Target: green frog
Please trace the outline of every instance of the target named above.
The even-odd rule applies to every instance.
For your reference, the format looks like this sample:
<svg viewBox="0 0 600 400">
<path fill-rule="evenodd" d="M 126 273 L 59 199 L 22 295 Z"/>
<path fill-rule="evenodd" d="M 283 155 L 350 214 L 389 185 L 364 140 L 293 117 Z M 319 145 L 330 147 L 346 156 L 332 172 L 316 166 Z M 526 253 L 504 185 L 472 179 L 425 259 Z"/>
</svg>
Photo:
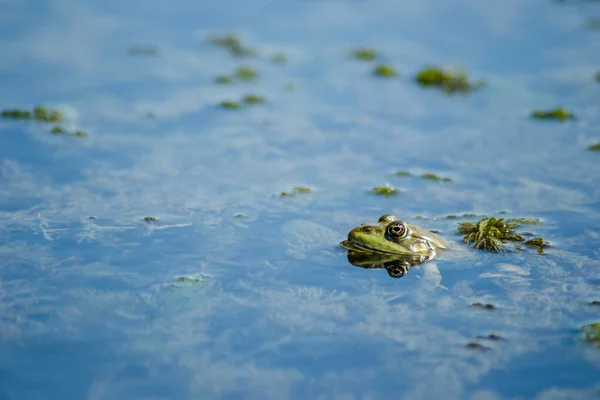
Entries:
<svg viewBox="0 0 600 400">
<path fill-rule="evenodd" d="M 438 249 L 447 249 L 451 247 L 449 242 L 438 235 L 424 228 L 398 220 L 394 215 L 386 214 L 379 218 L 377 224 L 373 225 L 369 225 L 363 224 L 351 230 L 348 235 L 348 239 L 339 244 L 347 250 L 376 253 L 392 254 L 400 256 L 422 256 L 424 262 L 434 258 Z"/>
</svg>

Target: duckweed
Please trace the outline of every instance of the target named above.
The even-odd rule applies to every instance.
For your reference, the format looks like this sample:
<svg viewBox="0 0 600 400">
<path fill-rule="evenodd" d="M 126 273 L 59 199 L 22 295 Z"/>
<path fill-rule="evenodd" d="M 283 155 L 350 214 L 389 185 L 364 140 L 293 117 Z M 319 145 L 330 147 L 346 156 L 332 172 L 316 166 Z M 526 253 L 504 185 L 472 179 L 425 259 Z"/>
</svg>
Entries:
<svg viewBox="0 0 600 400">
<path fill-rule="evenodd" d="M 245 95 L 242 99 L 243 102 L 249 104 L 258 104 L 266 102 L 265 98 L 261 96 L 252 94 L 248 94 L 250 95 Z"/>
<path fill-rule="evenodd" d="M 214 80 L 215 83 L 222 84 L 228 84 L 233 83 L 233 78 L 229 76 L 225 75 L 220 75 L 222 76 L 217 76 Z"/>
<path fill-rule="evenodd" d="M 155 222 L 158 220 L 154 217 L 148 216 L 144 218 L 144 221 L 149 222 Z"/>
<path fill-rule="evenodd" d="M 371 61 L 375 60 L 378 56 L 376 51 L 374 49 L 366 48 L 360 48 L 351 52 L 351 56 L 355 59 L 362 61 Z"/>
<path fill-rule="evenodd" d="M 580 329 L 581 336 L 583 341 L 592 345 L 596 347 L 600 348 L 600 323 L 594 323 L 588 325 L 582 326 Z"/>
<path fill-rule="evenodd" d="M 600 151 L 600 142 L 598 143 L 597 143 L 593 145 L 588 146 L 587 149 L 591 151 Z"/>
<path fill-rule="evenodd" d="M 463 239 L 465 243 L 471 243 L 474 248 L 495 252 L 499 252 L 503 251 L 503 244 L 507 241 L 522 241 L 523 239 L 520 235 L 516 234 L 515 230 L 517 223 L 505 220 L 501 218 L 489 217 L 485 217 L 476 223 L 466 222 L 459 223 L 458 230 L 460 234 L 465 235 Z"/>
<path fill-rule="evenodd" d="M 428 87 L 436 87 L 441 89 L 448 94 L 452 94 L 456 92 L 461 92 L 465 93 L 474 91 L 482 87 L 484 83 L 482 80 L 475 83 L 470 83 L 466 73 L 461 71 L 453 72 L 446 71 L 433 67 L 426 67 L 419 72 L 415 77 L 415 79 L 421 86 Z"/>
<path fill-rule="evenodd" d="M 548 120 L 557 120 L 561 122 L 574 118 L 574 115 L 569 111 L 561 107 L 551 110 L 534 110 L 530 116 L 535 119 Z"/>
<path fill-rule="evenodd" d="M 432 173 L 425 173 L 420 176 L 424 179 L 448 182 L 452 181 L 452 179 L 447 177 L 440 177 L 439 175 Z"/>
<path fill-rule="evenodd" d="M 228 51 L 232 55 L 238 57 L 249 56 L 254 55 L 254 51 L 251 49 L 243 45 L 243 44 L 237 35 L 233 34 L 218 36 L 220 35 L 212 35 L 207 38 L 207 41 L 211 44 L 224 49 Z"/>
<path fill-rule="evenodd" d="M 388 185 L 389 186 L 377 187 L 373 188 L 372 191 L 375 195 L 383 195 L 387 198 L 390 196 L 398 194 L 398 192 L 396 188 Z"/>
<path fill-rule="evenodd" d="M 227 100 L 219 103 L 220 107 L 225 109 L 236 110 L 240 109 L 242 106 L 239 102 Z"/>
<path fill-rule="evenodd" d="M 237 68 L 235 72 L 235 76 L 240 80 L 245 81 L 252 81 L 257 80 L 259 75 L 257 71 L 251 67 L 247 66 L 241 66 Z"/>
<path fill-rule="evenodd" d="M 389 65 L 382 64 L 375 67 L 374 67 L 372 71 L 373 75 L 386 78 L 398 76 L 398 74 L 394 68 Z"/>
</svg>

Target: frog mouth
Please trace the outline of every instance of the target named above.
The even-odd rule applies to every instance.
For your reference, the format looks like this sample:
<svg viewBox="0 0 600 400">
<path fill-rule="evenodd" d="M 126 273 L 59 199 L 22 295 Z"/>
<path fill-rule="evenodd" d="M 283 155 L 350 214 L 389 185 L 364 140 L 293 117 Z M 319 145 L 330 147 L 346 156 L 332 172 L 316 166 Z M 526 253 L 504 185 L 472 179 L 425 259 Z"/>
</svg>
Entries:
<svg viewBox="0 0 600 400">
<path fill-rule="evenodd" d="M 369 248 L 358 244 L 353 243 L 348 240 L 345 240 L 339 243 L 344 248 L 348 250 L 364 252 L 372 253 L 391 254 L 399 255 L 408 254 L 414 254 L 412 253 L 406 253 L 392 252 L 384 251 L 376 249 Z"/>
</svg>

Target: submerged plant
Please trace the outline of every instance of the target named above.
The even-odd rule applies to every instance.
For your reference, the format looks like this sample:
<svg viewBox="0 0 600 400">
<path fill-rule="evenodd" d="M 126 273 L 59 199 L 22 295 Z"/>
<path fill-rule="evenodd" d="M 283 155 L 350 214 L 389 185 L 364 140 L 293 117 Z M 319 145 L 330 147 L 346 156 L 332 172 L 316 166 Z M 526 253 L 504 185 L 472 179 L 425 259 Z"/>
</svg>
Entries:
<svg viewBox="0 0 600 400">
<path fill-rule="evenodd" d="M 212 35 L 207 38 L 207 41 L 213 45 L 220 47 L 226 50 L 231 54 L 237 57 L 248 56 L 254 55 L 255 52 L 249 48 L 243 45 L 243 44 L 237 35 L 233 34 L 229 34 L 227 35 Z"/>
<path fill-rule="evenodd" d="M 371 61 L 375 60 L 378 56 L 376 51 L 374 49 L 366 48 L 360 48 L 351 52 L 351 56 L 355 59 L 362 61 Z"/>
<path fill-rule="evenodd" d="M 501 218 L 489 217 L 485 217 L 476 223 L 466 222 L 459 223 L 458 228 L 458 232 L 464 236 L 464 242 L 472 244 L 474 248 L 495 252 L 499 252 L 503 251 L 503 246 L 506 241 L 522 241 L 523 239 L 520 235 L 516 234 L 515 230 L 517 223 L 505 220 Z"/>
<path fill-rule="evenodd" d="M 535 110 L 531 113 L 531 117 L 535 119 L 548 120 L 557 120 L 563 122 L 569 119 L 573 119 L 574 115 L 569 111 L 561 107 L 551 110 Z"/>
<path fill-rule="evenodd" d="M 386 78 L 393 77 L 397 76 L 398 74 L 394 68 L 389 65 L 382 64 L 382 65 L 375 66 L 372 71 L 373 75 Z"/>
<path fill-rule="evenodd" d="M 422 86 L 427 87 L 436 87 L 441 89 L 448 94 L 452 94 L 456 92 L 461 92 L 465 93 L 474 91 L 480 88 L 485 84 L 482 80 L 474 83 L 470 82 L 466 73 L 462 71 L 452 72 L 433 67 L 426 67 L 419 72 L 414 79 Z"/>
</svg>

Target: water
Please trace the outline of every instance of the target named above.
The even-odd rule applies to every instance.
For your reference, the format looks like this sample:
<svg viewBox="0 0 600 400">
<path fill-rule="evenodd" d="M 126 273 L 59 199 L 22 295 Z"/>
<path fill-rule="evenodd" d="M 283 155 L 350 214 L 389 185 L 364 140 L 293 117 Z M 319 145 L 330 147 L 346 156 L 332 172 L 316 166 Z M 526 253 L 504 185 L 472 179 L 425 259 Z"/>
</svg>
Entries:
<svg viewBox="0 0 600 400">
<path fill-rule="evenodd" d="M 70 117 L 65 127 L 90 132 L 85 138 L 49 134 L 49 125 L 2 119 L 0 132 L 0 399 L 209 399 L 398 399 L 599 398 L 600 351 L 578 340 L 579 326 L 599 320 L 599 309 L 588 304 L 600 298 L 598 155 L 584 148 L 600 140 L 599 85 L 592 79 L 600 64 L 598 33 L 584 29 L 586 20 L 600 12 L 596 2 L 512 1 L 488 5 L 474 0 L 430 1 L 348 1 L 160 2 L 41 1 L 0 2 L 2 108 L 58 107 Z M 390 279 L 385 271 L 352 267 L 338 244 L 352 227 L 390 213 L 435 230 L 458 244 L 457 221 L 443 218 L 449 214 L 493 214 L 503 210 L 511 217 L 538 217 L 543 224 L 527 228 L 552 243 L 543 256 L 531 251 L 498 255 L 472 251 L 445 255 L 412 270 L 402 279 Z M 423 65 L 459 65 L 488 84 L 470 96 L 449 96 L 419 87 L 410 79 Z M 346 52 L 363 45 L 373 46 L 402 74 L 398 80 L 380 80 L 369 75 L 372 64 L 349 60 Z M 207 35 L 235 32 L 262 57 L 239 60 L 204 42 Z M 212 80 L 246 63 L 262 73 L 259 82 L 217 86 Z M 572 109 L 578 119 L 564 123 L 532 121 L 527 115 L 534 109 L 560 106 Z M 264 95 L 269 102 L 238 111 L 218 109 L 217 103 L 249 93 Z M 449 176 L 454 182 L 433 182 L 393 175 L 398 170 Z M 388 198 L 369 195 L 371 187 L 392 184 L 403 193 Z M 314 193 L 283 198 L 277 195 L 296 186 L 309 186 Z M 130 46 L 157 47 L 157 56 L 128 54 Z M 267 58 L 279 52 L 288 56 L 286 65 L 274 65 Z M 494 303 L 496 311 L 469 307 L 474 302 Z M 506 340 L 474 339 L 495 332 Z M 465 348 L 475 340 L 491 350 Z"/>
</svg>

